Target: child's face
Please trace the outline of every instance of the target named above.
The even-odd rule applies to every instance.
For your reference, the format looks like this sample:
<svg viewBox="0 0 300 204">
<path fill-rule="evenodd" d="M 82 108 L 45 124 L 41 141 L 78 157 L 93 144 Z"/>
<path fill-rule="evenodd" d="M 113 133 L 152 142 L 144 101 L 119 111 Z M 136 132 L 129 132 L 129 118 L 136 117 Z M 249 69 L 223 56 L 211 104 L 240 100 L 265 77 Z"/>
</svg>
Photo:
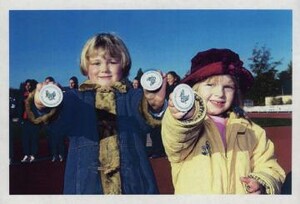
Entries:
<svg viewBox="0 0 300 204">
<path fill-rule="evenodd" d="M 197 92 L 203 99 L 206 102 L 207 106 L 207 113 L 208 115 L 219 116 L 230 108 L 233 102 L 235 94 L 235 83 L 231 76 L 229 75 L 220 75 L 218 76 L 214 76 L 209 78 L 204 81 L 200 82 L 199 85 Z"/>
<path fill-rule="evenodd" d="M 114 83 L 121 80 L 122 79 L 123 71 L 121 60 L 121 59 L 111 57 L 111 56 L 102 50 L 101 49 L 89 58 L 89 64 L 87 69 L 88 73 L 88 78 L 92 81 L 90 82 L 96 83 L 102 86 L 110 86 Z"/>
</svg>

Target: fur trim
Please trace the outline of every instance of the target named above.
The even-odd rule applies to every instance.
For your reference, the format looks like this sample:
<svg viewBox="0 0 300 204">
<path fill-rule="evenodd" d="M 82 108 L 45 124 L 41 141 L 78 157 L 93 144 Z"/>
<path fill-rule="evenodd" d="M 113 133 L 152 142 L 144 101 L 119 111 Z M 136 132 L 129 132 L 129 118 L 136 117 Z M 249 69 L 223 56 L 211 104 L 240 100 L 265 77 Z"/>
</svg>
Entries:
<svg viewBox="0 0 300 204">
<path fill-rule="evenodd" d="M 121 187 L 120 165 L 120 156 L 118 140 L 118 136 L 117 135 L 113 135 L 108 137 L 107 137 L 100 140 L 99 158 L 101 165 L 101 167 L 99 168 L 101 176 L 101 180 L 104 193 L 105 194 L 122 194 Z"/>
<path fill-rule="evenodd" d="M 140 111 L 147 122 L 152 128 L 153 126 L 153 128 L 161 125 L 161 120 L 154 118 L 149 112 L 149 106 L 147 101 L 145 97 L 143 96 L 140 107 Z"/>
<path fill-rule="evenodd" d="M 35 90 L 31 92 L 28 97 L 25 101 L 25 110 L 28 116 L 28 120 L 29 120 L 33 123 L 37 125 L 38 124 L 45 124 L 49 123 L 49 121 L 53 119 L 57 111 L 57 109 L 55 108 L 51 109 L 49 113 L 43 115 L 38 117 L 36 117 L 31 109 L 31 108 L 34 104 L 34 100 Z"/>
</svg>

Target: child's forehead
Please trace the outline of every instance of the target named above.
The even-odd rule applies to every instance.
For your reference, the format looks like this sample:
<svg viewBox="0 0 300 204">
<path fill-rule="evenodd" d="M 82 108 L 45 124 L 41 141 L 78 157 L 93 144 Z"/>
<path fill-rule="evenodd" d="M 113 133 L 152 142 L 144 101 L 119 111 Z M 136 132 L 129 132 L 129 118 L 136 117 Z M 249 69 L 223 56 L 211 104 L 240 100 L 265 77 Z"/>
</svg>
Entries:
<svg viewBox="0 0 300 204">
<path fill-rule="evenodd" d="M 209 77 L 203 80 L 202 82 L 211 82 L 222 83 L 220 82 L 225 83 L 225 82 L 228 83 L 232 83 L 234 84 L 235 82 L 234 77 L 230 75 L 215 75 L 210 77 Z"/>
<path fill-rule="evenodd" d="M 88 54 L 89 58 L 101 57 L 106 58 L 110 57 L 114 57 L 115 58 L 120 56 L 116 55 L 116 53 L 111 50 L 103 48 L 96 48 L 94 49 L 89 50 L 89 53 Z"/>
<path fill-rule="evenodd" d="M 110 55 L 110 53 L 107 49 L 101 48 L 93 48 L 89 50 L 88 54 L 90 57 L 103 56 L 108 55 L 106 54 Z"/>
</svg>

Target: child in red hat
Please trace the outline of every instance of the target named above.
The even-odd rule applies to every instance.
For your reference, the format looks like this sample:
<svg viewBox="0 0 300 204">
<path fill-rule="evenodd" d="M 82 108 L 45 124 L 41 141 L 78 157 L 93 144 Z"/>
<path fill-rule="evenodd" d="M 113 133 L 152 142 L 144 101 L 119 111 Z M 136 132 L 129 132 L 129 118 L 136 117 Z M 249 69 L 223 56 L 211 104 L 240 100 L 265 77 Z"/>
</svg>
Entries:
<svg viewBox="0 0 300 204">
<path fill-rule="evenodd" d="M 211 49 L 206 51 L 198 53 L 192 60 L 191 72 L 181 81 L 191 86 L 196 93 L 195 103 L 192 109 L 187 112 L 181 112 L 175 108 L 171 95 L 169 101 L 169 105 L 162 122 L 162 136 L 165 149 L 172 167 L 172 176 L 176 195 L 177 194 L 279 194 L 281 186 L 285 178 L 285 173 L 278 163 L 274 155 L 274 145 L 266 136 L 265 130 L 253 122 L 246 118 L 241 106 L 241 95 L 250 89 L 254 81 L 251 73 L 243 67 L 243 63 L 237 54 L 228 49 Z"/>
</svg>

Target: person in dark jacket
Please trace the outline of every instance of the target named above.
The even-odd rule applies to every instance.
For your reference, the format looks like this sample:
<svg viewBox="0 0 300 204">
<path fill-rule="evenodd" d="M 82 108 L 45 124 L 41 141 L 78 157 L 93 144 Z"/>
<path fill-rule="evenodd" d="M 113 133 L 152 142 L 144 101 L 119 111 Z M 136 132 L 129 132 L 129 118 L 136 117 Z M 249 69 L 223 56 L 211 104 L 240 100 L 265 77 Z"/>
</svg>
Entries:
<svg viewBox="0 0 300 204">
<path fill-rule="evenodd" d="M 80 63 L 81 71 L 88 79 L 76 90 L 65 92 L 62 104 L 56 108 L 57 119 L 49 123 L 56 133 L 59 129 L 60 135 L 69 135 L 69 148 L 65 172 L 64 189 L 64 194 L 157 194 L 158 190 L 155 178 L 143 143 L 145 134 L 153 127 L 160 124 L 160 120 L 167 105 L 165 100 L 166 80 L 164 80 L 162 87 L 156 92 L 149 92 L 145 90 L 129 88 L 131 85 L 127 79 L 131 65 L 131 59 L 128 51 L 122 40 L 114 34 L 102 33 L 94 36 L 87 41 L 82 50 Z M 34 102 L 37 109 L 42 110 L 44 107 L 38 97 L 42 84 L 38 84 L 34 98 Z"/>
<path fill-rule="evenodd" d="M 21 97 L 19 100 L 20 103 L 19 108 L 19 116 L 20 122 L 22 129 L 22 137 L 21 135 L 22 141 L 22 147 L 24 156 L 21 162 L 33 162 L 36 158 L 38 151 L 38 139 L 40 127 L 39 125 L 33 124 L 29 119 L 28 121 L 28 116 L 25 109 L 26 104 L 26 100 L 31 92 L 36 88 L 37 82 L 36 80 L 32 79 L 27 79 L 24 83 L 24 88 L 23 86 L 21 92 Z"/>
</svg>

